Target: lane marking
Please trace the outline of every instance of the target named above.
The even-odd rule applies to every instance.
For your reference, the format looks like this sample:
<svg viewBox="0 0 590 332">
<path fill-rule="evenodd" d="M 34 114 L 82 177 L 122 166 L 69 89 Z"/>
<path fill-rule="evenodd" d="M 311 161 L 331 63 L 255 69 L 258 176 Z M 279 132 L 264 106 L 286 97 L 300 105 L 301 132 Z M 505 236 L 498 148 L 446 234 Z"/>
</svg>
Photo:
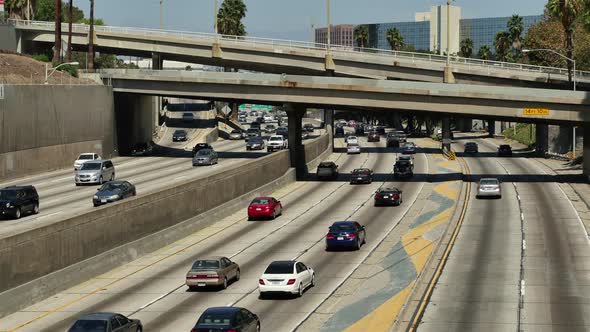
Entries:
<svg viewBox="0 0 590 332">
<path fill-rule="evenodd" d="M 525 294 L 525 280 L 523 280 L 525 279 L 521 280 L 521 284 L 520 291 L 522 296 L 526 295 Z"/>
<path fill-rule="evenodd" d="M 524 219 L 524 214 L 525 213 L 521 212 L 520 217 L 521 221 L 524 221 L 525 217 Z"/>
<path fill-rule="evenodd" d="M 522 249 L 523 251 L 526 250 L 526 241 L 524 238 L 522 241 Z"/>
</svg>

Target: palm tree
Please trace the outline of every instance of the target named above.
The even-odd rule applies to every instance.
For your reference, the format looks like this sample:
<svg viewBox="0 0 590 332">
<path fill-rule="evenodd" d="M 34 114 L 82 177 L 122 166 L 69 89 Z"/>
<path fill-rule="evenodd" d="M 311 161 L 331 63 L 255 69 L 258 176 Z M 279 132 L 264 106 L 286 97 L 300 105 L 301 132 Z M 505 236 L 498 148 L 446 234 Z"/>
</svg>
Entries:
<svg viewBox="0 0 590 332">
<path fill-rule="evenodd" d="M 405 46 L 405 42 L 403 37 L 398 29 L 394 27 L 387 30 L 386 34 L 386 38 L 392 50 L 397 51 L 401 50 L 401 48 Z"/>
<path fill-rule="evenodd" d="M 94 57 L 95 59 L 94 45 L 94 0 L 90 0 L 90 23 L 89 36 L 88 55 L 88 59 L 87 68 L 90 73 L 94 72 Z"/>
<path fill-rule="evenodd" d="M 243 0 L 225 0 L 222 4 L 218 12 L 218 32 L 223 35 L 228 35 L 243 36 L 247 34 L 242 20 L 246 16 L 247 8 Z"/>
<path fill-rule="evenodd" d="M 461 56 L 468 58 L 470 58 L 473 52 L 473 40 L 469 38 L 465 38 L 467 39 L 462 40 L 460 44 L 460 50 Z"/>
<path fill-rule="evenodd" d="M 490 49 L 488 45 L 482 45 L 479 49 L 478 53 L 478 57 L 483 60 L 489 60 L 490 56 Z"/>
<path fill-rule="evenodd" d="M 501 61 L 506 61 L 507 59 L 507 54 L 510 48 L 511 42 L 510 35 L 509 33 L 504 31 L 505 32 L 500 32 L 496 34 L 495 38 L 494 45 L 496 52 L 496 60 Z"/>
<path fill-rule="evenodd" d="M 549 13 L 554 17 L 560 20 L 565 32 L 565 37 L 566 56 L 571 59 L 573 59 L 573 55 L 574 45 L 573 41 L 574 25 L 578 15 L 583 15 L 587 5 L 586 0 L 549 0 L 546 6 Z M 572 61 L 567 61 L 569 83 L 572 82 Z"/>
<path fill-rule="evenodd" d="M 354 33 L 354 37 L 357 42 L 358 47 L 365 48 L 368 43 L 369 35 L 368 26 L 364 25 L 360 25 L 355 28 Z"/>
<path fill-rule="evenodd" d="M 508 31 L 512 42 L 512 48 L 517 52 L 515 53 L 520 53 L 522 43 L 521 42 L 521 37 L 525 26 L 522 18 L 518 15 L 512 15 L 507 24 Z"/>
<path fill-rule="evenodd" d="M 61 37 L 61 17 L 62 13 L 61 8 L 61 4 L 62 4 L 61 0 L 55 0 L 55 39 L 54 52 L 52 61 L 55 65 L 61 62 L 61 46 L 62 42 Z"/>
</svg>

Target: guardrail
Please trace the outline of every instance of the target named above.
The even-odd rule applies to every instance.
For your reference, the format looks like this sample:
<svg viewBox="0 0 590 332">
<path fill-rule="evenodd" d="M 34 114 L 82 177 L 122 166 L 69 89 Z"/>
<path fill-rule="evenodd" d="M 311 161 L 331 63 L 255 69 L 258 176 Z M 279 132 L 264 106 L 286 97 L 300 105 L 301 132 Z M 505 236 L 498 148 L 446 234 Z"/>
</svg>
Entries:
<svg viewBox="0 0 590 332">
<path fill-rule="evenodd" d="M 177 38 L 183 40 L 198 40 L 218 41 L 255 47 L 259 45 L 270 46 L 276 49 L 301 49 L 327 51 L 327 44 L 311 42 L 243 36 L 223 35 L 211 33 L 181 31 L 107 26 L 94 26 L 95 32 L 100 33 L 117 33 L 148 37 L 160 36 Z M 542 66 L 505 62 L 467 58 L 452 55 L 451 60 L 453 64 L 471 67 L 487 68 L 489 73 L 499 70 L 561 75 L 565 76 L 569 73 L 566 68 Z M 441 55 L 370 48 L 355 48 L 339 45 L 331 45 L 330 50 L 333 54 L 362 54 L 368 56 L 382 56 L 404 59 L 412 61 L 426 61 L 436 63 L 446 63 L 447 57 Z M 10 19 L 9 21 L 14 27 L 54 31 L 54 22 L 32 21 Z M 73 24 L 73 32 L 89 33 L 89 25 L 83 24 Z M 590 71 L 576 71 L 577 78 L 590 78 Z M 62 24 L 62 31 L 68 31 L 67 24 Z"/>
</svg>

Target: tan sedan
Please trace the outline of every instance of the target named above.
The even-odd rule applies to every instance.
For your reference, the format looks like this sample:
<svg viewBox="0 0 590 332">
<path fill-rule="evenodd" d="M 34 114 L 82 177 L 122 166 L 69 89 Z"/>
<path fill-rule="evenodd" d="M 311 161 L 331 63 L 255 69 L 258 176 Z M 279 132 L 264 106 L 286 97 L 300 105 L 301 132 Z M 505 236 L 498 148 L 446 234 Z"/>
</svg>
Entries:
<svg viewBox="0 0 590 332">
<path fill-rule="evenodd" d="M 214 256 L 205 259 L 201 259 L 194 262 L 192 268 L 187 272 L 186 279 L 186 284 L 191 291 L 199 288 L 211 286 L 220 286 L 224 289 L 228 287 L 228 282 L 234 280 L 236 281 L 240 279 L 240 269 L 238 264 L 225 257 L 218 256 Z"/>
</svg>

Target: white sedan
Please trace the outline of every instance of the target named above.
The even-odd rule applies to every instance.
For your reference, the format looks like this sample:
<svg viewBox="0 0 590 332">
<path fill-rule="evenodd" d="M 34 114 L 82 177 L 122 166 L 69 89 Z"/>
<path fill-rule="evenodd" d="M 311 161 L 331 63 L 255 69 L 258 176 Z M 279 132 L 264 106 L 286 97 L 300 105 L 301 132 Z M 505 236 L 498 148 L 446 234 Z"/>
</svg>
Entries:
<svg viewBox="0 0 590 332">
<path fill-rule="evenodd" d="M 74 163 L 74 168 L 75 170 L 79 170 L 83 164 L 89 161 L 97 160 L 101 160 L 101 156 L 95 153 L 83 153 L 78 156 Z"/>
<path fill-rule="evenodd" d="M 361 152 L 361 148 L 359 144 L 357 143 L 348 143 L 347 146 L 347 154 L 360 154 Z"/>
<path fill-rule="evenodd" d="M 308 267 L 301 262 L 295 261 L 273 261 L 267 268 L 259 280 L 259 287 L 260 297 L 264 298 L 267 293 L 288 293 L 296 295 L 299 297 L 303 295 L 304 290 L 315 285 L 315 271 L 310 267 Z"/>
<path fill-rule="evenodd" d="M 349 144 L 358 144 L 358 138 L 355 136 L 348 136 L 345 140 L 346 143 Z"/>
</svg>

